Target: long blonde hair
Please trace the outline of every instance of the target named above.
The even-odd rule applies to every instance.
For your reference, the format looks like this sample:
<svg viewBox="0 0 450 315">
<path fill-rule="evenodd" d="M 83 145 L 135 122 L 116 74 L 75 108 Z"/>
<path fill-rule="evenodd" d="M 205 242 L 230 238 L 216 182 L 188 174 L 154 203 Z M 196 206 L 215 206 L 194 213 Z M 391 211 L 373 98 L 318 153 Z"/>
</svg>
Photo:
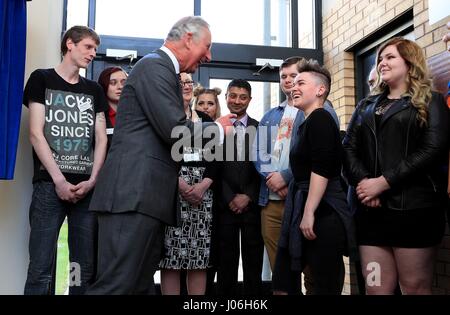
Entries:
<svg viewBox="0 0 450 315">
<path fill-rule="evenodd" d="M 429 77 L 429 72 L 424 54 L 422 48 L 412 41 L 399 37 L 394 37 L 381 45 L 378 50 L 376 56 L 376 61 L 378 77 L 377 84 L 371 93 L 372 94 L 378 94 L 384 92 L 388 87 L 386 83 L 381 81 L 378 67 L 380 60 L 379 58 L 382 51 L 388 46 L 395 45 L 401 57 L 402 57 L 409 68 L 406 81 L 408 89 L 404 96 L 410 96 L 412 105 L 417 109 L 418 113 L 417 117 L 420 126 L 426 126 L 428 118 L 428 106 L 432 98 L 431 89 L 431 80 Z"/>
</svg>

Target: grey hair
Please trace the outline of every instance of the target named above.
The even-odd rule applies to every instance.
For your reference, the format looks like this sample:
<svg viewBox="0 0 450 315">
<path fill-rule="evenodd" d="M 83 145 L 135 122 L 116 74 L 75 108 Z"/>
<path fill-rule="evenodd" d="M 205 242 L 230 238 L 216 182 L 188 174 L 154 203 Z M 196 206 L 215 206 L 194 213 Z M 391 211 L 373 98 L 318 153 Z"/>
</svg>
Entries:
<svg viewBox="0 0 450 315">
<path fill-rule="evenodd" d="M 209 25 L 204 19 L 199 16 L 188 16 L 184 17 L 175 23 L 169 32 L 166 39 L 168 41 L 175 41 L 180 40 L 183 35 L 189 32 L 193 33 L 194 37 L 197 39 L 200 34 L 201 28 L 205 28 L 209 30 Z"/>
</svg>

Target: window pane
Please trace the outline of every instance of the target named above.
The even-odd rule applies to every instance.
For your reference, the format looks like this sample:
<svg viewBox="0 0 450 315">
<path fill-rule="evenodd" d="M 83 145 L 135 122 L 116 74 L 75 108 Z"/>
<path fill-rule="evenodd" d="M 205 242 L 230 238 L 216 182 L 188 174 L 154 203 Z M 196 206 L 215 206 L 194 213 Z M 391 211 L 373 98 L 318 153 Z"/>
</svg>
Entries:
<svg viewBox="0 0 450 315">
<path fill-rule="evenodd" d="M 89 0 L 68 0 L 67 3 L 67 29 L 68 29 L 73 26 L 78 25 L 82 25 L 87 26 L 88 24 L 88 8 Z"/>
<path fill-rule="evenodd" d="M 299 48 L 309 48 L 314 49 L 316 45 L 315 44 L 315 26 L 314 28 L 315 21 L 314 16 L 315 18 L 315 8 L 314 4 L 315 0 L 303 0 L 298 2 L 298 10 L 299 32 Z"/>
<path fill-rule="evenodd" d="M 160 1 L 138 0 L 96 0 L 96 31 L 102 35 L 108 35 L 165 39 L 170 29 L 176 21 L 185 16 L 193 15 L 194 11 L 194 0 L 170 0 Z"/>
<path fill-rule="evenodd" d="M 415 35 L 413 30 L 412 32 L 410 32 L 404 35 L 401 36 L 404 38 L 412 41 L 416 41 Z"/>
<path fill-rule="evenodd" d="M 253 118 L 259 121 L 262 117 L 269 109 L 277 106 L 280 104 L 279 93 L 279 83 L 265 82 L 249 81 L 252 89 L 252 99 L 247 110 L 248 115 Z M 210 88 L 218 87 L 223 91 L 219 97 L 221 112 L 222 115 L 230 114 L 225 100 L 225 96 L 227 89 L 228 84 L 232 80 L 224 79 L 210 79 Z"/>
<path fill-rule="evenodd" d="M 258 45 L 285 47 L 291 47 L 291 26 L 290 13 L 291 9 L 289 0 L 229 0 L 225 1 L 211 0 L 202 0 L 201 14 L 211 26 L 212 38 L 213 42 Z"/>
</svg>

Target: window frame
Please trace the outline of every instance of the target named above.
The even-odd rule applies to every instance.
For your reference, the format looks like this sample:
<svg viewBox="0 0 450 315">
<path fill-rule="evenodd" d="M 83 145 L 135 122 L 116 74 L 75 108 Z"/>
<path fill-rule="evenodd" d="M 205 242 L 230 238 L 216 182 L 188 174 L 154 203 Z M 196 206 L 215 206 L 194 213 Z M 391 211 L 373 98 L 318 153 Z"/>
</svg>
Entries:
<svg viewBox="0 0 450 315">
<path fill-rule="evenodd" d="M 238 44 L 214 43 L 213 47 L 218 46 L 225 48 L 237 47 L 246 51 L 253 50 L 252 57 L 258 55 L 259 50 L 269 47 L 276 51 L 278 51 L 284 56 L 290 56 L 294 54 L 290 53 L 282 53 L 285 51 L 294 51 L 298 49 L 305 51 L 298 51 L 298 53 L 303 53 L 311 50 L 318 60 L 322 62 L 322 18 L 321 14 L 322 10 L 322 0 L 315 0 L 315 19 L 316 23 L 314 32 L 316 48 L 312 49 L 308 48 L 298 48 L 298 0 L 291 0 L 292 40 L 292 47 L 284 47 Z M 130 42 L 138 42 L 138 59 L 153 49 L 158 48 L 162 45 L 163 39 L 130 37 L 122 36 L 100 35 L 100 37 L 103 41 L 98 52 L 100 54 L 104 54 L 106 50 L 101 46 L 114 45 L 118 49 L 127 49 L 124 47 L 131 47 Z M 95 30 L 96 0 L 89 0 L 89 8 L 87 25 Z M 63 33 L 67 28 L 67 6 L 68 0 L 64 0 L 63 25 Z M 194 0 L 194 15 L 201 15 L 201 0 Z M 246 57 L 244 53 L 244 62 L 248 62 Z M 262 56 L 266 58 L 269 56 Z M 278 55 L 277 53 L 272 55 Z"/>
<path fill-rule="evenodd" d="M 367 85 L 367 79 L 369 74 L 364 66 L 364 58 L 367 58 L 370 54 L 376 54 L 377 47 L 390 38 L 397 36 L 402 36 L 413 31 L 414 32 L 413 9 L 411 8 L 387 23 L 387 24 L 377 29 L 372 33 L 368 35 L 345 50 L 347 52 L 351 52 L 354 54 L 355 62 L 355 66 L 354 70 L 355 76 L 355 82 L 363 82 L 363 85 L 359 84 L 355 84 L 355 107 L 359 101 L 366 97 L 368 89 L 365 85 Z"/>
<path fill-rule="evenodd" d="M 202 66 L 213 66 L 216 64 L 228 64 L 236 66 L 250 67 L 254 70 L 258 70 L 259 66 L 256 66 L 256 58 L 283 59 L 291 56 L 298 55 L 308 58 L 314 58 L 323 64 L 322 37 L 322 19 L 321 15 L 322 5 L 322 0 L 315 0 L 315 28 L 314 33 L 316 46 L 314 49 L 306 48 L 299 48 L 298 29 L 298 0 L 291 0 L 292 40 L 292 47 L 284 47 L 253 45 L 218 43 L 214 43 L 212 47 L 212 63 Z M 101 40 L 101 44 L 98 50 L 96 59 L 104 60 L 110 58 L 106 56 L 106 48 L 133 50 L 137 51 L 137 60 L 154 50 L 162 46 L 164 39 L 146 38 L 130 37 L 106 35 L 100 35 Z M 95 30 L 96 0 L 89 0 L 89 8 L 87 25 Z M 63 27 L 63 34 L 67 27 L 67 6 L 68 0 L 64 0 Z M 201 15 L 201 0 L 194 0 L 194 15 Z M 87 71 L 87 77 L 92 79 L 93 75 L 92 70 L 92 65 L 90 65 Z"/>
</svg>

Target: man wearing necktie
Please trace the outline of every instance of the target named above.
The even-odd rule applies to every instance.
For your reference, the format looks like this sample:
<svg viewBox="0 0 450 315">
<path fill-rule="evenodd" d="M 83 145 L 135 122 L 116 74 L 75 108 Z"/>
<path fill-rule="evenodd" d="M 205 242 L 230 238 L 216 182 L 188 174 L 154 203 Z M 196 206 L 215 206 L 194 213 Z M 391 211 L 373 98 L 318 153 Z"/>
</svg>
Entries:
<svg viewBox="0 0 450 315">
<path fill-rule="evenodd" d="M 227 106 L 231 113 L 236 115 L 236 119 L 231 119 L 234 126 L 234 136 L 226 137 L 225 146 L 225 158 L 222 169 L 222 179 L 220 183 L 221 188 L 218 199 L 219 214 L 218 227 L 219 244 L 218 291 L 219 295 L 232 295 L 241 293 L 237 291 L 239 261 L 240 251 L 242 256 L 244 275 L 244 283 L 243 293 L 247 295 L 257 295 L 261 293 L 261 275 L 263 259 L 263 243 L 260 226 L 260 209 L 257 203 L 259 192 L 259 177 L 251 160 L 250 153 L 258 122 L 247 115 L 247 109 L 251 100 L 251 86 L 246 80 L 236 79 L 230 82 L 227 89 L 226 98 Z"/>
<path fill-rule="evenodd" d="M 239 120 L 235 120 L 233 124 L 236 136 L 236 141 L 237 157 L 237 161 L 242 161 L 245 157 L 242 151 L 244 149 L 245 133 L 245 125 Z"/>
</svg>

